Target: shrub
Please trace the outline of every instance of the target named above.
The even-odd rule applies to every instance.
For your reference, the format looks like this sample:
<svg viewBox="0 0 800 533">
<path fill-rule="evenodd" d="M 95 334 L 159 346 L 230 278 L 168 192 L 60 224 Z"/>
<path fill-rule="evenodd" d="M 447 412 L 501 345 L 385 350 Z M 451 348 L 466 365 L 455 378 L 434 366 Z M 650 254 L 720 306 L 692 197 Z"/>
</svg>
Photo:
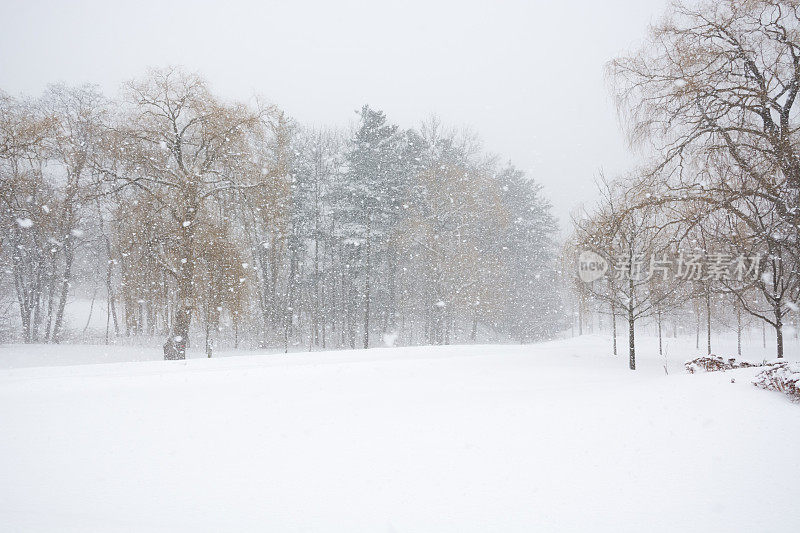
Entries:
<svg viewBox="0 0 800 533">
<path fill-rule="evenodd" d="M 725 358 L 711 354 L 713 355 L 700 356 L 685 362 L 684 365 L 687 371 L 692 374 L 701 371 L 709 372 L 716 371 L 723 371 L 739 368 L 758 367 L 762 364 L 744 360 L 738 360 L 735 358 Z"/>
<path fill-rule="evenodd" d="M 800 402 L 800 363 L 784 361 L 771 363 L 768 365 L 755 376 L 753 383 L 756 386 L 763 389 L 781 392 L 787 395 L 793 402 Z"/>
</svg>

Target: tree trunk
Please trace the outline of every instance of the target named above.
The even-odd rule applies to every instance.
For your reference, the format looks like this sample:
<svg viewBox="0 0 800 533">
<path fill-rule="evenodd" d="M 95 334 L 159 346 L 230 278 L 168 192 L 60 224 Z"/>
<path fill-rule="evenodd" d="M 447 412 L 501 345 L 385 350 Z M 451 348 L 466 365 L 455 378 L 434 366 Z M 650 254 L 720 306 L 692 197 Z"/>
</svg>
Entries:
<svg viewBox="0 0 800 533">
<path fill-rule="evenodd" d="M 346 286 L 346 269 L 343 267 L 346 266 L 344 253 L 342 251 L 341 255 L 343 263 L 340 268 L 341 274 L 340 278 L 341 290 L 341 346 L 347 346 L 347 328 L 348 302 Z"/>
<path fill-rule="evenodd" d="M 776 342 L 777 358 L 783 358 L 784 352 L 783 334 L 782 330 L 783 320 L 783 311 L 780 303 L 775 305 L 775 318 Z"/>
<path fill-rule="evenodd" d="M 707 337 L 707 355 L 711 355 L 712 351 L 711 334 L 711 300 L 710 291 L 708 291 L 706 295 L 706 299 Z"/>
<path fill-rule="evenodd" d="M 571 298 L 571 311 L 570 315 L 571 319 L 571 336 L 574 337 L 575 335 L 575 305 Z"/>
<path fill-rule="evenodd" d="M 119 327 L 115 304 L 114 292 L 112 282 L 112 262 L 110 259 L 107 271 L 106 281 L 107 301 L 107 312 L 109 315 L 109 322 L 113 320 L 115 336 L 119 336 Z M 107 324 L 106 343 L 107 345 L 109 342 L 109 334 L 108 332 L 109 328 Z"/>
<path fill-rule="evenodd" d="M 700 327 L 700 313 L 699 308 L 696 307 L 695 309 L 697 313 L 696 320 L 696 350 L 699 350 Z"/>
<path fill-rule="evenodd" d="M 366 257 L 365 282 L 364 297 L 364 320 L 363 343 L 363 348 L 365 349 L 369 348 L 370 326 L 371 271 L 371 214 L 369 214 L 367 222 L 367 228 L 366 249 L 365 253 Z"/>
<path fill-rule="evenodd" d="M 617 346 L 617 336 L 616 313 L 616 308 L 614 303 L 612 301 L 611 306 L 611 318 L 612 328 L 613 350 L 613 355 L 618 355 Z"/>
<path fill-rule="evenodd" d="M 635 352 L 635 321 L 632 304 L 629 304 L 628 309 L 629 343 L 629 367 L 632 371 L 636 369 Z"/>
<path fill-rule="evenodd" d="M 213 351 L 211 341 L 211 333 L 210 321 L 207 316 L 205 328 L 205 351 L 208 358 L 212 358 L 212 353 Z"/>
<path fill-rule="evenodd" d="M 283 317 L 284 353 L 288 353 L 289 340 L 292 329 L 294 314 L 295 286 L 296 283 L 298 262 L 297 255 L 297 248 L 296 243 L 293 243 L 289 263 L 289 273 L 287 281 L 286 294 Z"/>
<path fill-rule="evenodd" d="M 635 358 L 635 337 L 634 292 L 634 280 L 633 273 L 631 271 L 628 279 L 629 289 L 629 299 L 627 307 L 628 314 L 629 336 L 629 367 L 632 371 L 636 369 Z M 633 258 L 633 253 L 631 248 L 631 265 Z"/>
<path fill-rule="evenodd" d="M 87 331 L 90 325 L 94 307 L 95 302 L 97 293 L 97 288 L 95 288 L 91 301 L 87 321 L 84 328 L 83 327 L 82 335 L 85 337 Z"/>
<path fill-rule="evenodd" d="M 189 334 L 193 308 L 192 301 L 195 258 L 194 257 L 194 222 L 197 212 L 197 208 L 187 210 L 180 228 L 181 242 L 180 250 L 181 254 L 177 269 L 178 301 L 174 324 L 174 330 L 171 339 L 175 349 L 171 354 L 176 359 L 182 360 L 186 358 L 186 350 L 189 340 Z"/>
<path fill-rule="evenodd" d="M 57 268 L 57 260 L 55 254 L 51 254 L 51 261 L 50 274 L 48 282 L 49 286 L 47 300 L 47 314 L 44 335 L 44 340 L 49 343 L 52 338 L 52 326 L 54 314 L 53 308 L 54 308 L 56 284 L 55 275 Z M 34 334 L 38 336 L 42 318 L 39 306 L 37 306 L 34 327 Z"/>
<path fill-rule="evenodd" d="M 189 332 L 189 328 L 191 320 L 191 308 L 188 299 L 183 296 L 184 290 L 179 289 L 179 304 L 176 312 L 174 324 L 174 331 L 169 342 L 173 343 L 174 349 L 169 358 L 182 360 L 186 358 L 186 349 L 188 341 Z"/>
<path fill-rule="evenodd" d="M 17 298 L 18 307 L 20 312 L 20 317 L 24 338 L 24 342 L 28 343 L 33 342 L 33 323 L 32 318 L 35 305 L 34 300 L 40 291 L 26 284 L 26 272 L 29 272 L 24 258 L 20 252 L 21 248 L 20 243 L 19 231 L 14 225 L 13 238 L 11 243 L 14 286 Z M 34 279 L 29 280 L 31 284 L 36 277 L 30 276 Z"/>
<path fill-rule="evenodd" d="M 735 302 L 736 307 L 737 321 L 737 354 L 740 358 L 742 354 L 742 321 L 741 306 L 738 302 Z"/>
<path fill-rule="evenodd" d="M 107 301 L 107 319 L 105 337 L 105 344 L 109 344 L 110 328 L 111 321 L 113 321 L 115 335 L 119 336 L 119 328 L 114 298 L 113 279 L 113 269 L 114 261 L 112 257 L 112 252 L 110 240 L 105 232 L 104 221 L 101 210 L 99 199 L 97 202 L 97 213 L 100 232 L 103 238 L 106 253 L 107 263 L 105 285 L 106 283 Z"/>
<path fill-rule="evenodd" d="M 657 319 L 658 337 L 659 355 L 663 355 L 662 334 L 662 314 L 660 306 L 657 311 Z"/>
<path fill-rule="evenodd" d="M 389 264 L 388 299 L 387 325 L 386 330 L 391 333 L 395 333 L 397 329 L 397 280 L 397 253 L 394 244 L 390 241 L 387 252 Z"/>
<path fill-rule="evenodd" d="M 64 242 L 64 259 L 65 263 L 64 272 L 62 277 L 59 298 L 59 302 L 55 318 L 55 322 L 52 333 L 52 341 L 56 343 L 60 342 L 60 336 L 62 332 L 65 307 L 71 282 L 71 277 L 74 254 L 72 240 L 73 242 L 73 235 L 67 235 Z"/>
</svg>

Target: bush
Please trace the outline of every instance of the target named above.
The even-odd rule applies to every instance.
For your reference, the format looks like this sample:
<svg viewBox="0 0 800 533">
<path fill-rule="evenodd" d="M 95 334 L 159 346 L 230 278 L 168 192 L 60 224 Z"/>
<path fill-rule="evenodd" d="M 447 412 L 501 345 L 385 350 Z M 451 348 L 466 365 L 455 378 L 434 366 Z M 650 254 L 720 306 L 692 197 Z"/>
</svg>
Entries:
<svg viewBox="0 0 800 533">
<path fill-rule="evenodd" d="M 757 387 L 768 390 L 781 392 L 787 395 L 793 402 L 800 402 L 800 363 L 784 361 L 771 363 L 768 365 L 755 376 L 753 383 Z"/>
<path fill-rule="evenodd" d="M 685 362 L 684 365 L 687 371 L 691 374 L 702 371 L 706 372 L 732 370 L 731 369 L 763 366 L 762 364 L 744 360 L 738 360 L 735 358 L 725 358 L 711 354 L 707 356 L 700 356 Z"/>
</svg>

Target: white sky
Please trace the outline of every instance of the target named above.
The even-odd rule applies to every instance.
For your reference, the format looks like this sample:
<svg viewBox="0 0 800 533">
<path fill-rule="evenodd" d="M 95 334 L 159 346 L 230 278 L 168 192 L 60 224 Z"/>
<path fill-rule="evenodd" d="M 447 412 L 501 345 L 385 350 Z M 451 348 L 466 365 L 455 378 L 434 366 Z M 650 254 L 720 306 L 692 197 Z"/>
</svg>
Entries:
<svg viewBox="0 0 800 533">
<path fill-rule="evenodd" d="M 99 83 L 108 95 L 114 95 L 121 82 L 142 74 L 148 66 L 181 65 L 204 74 L 220 95 L 243 100 L 259 93 L 305 124 L 348 126 L 363 103 L 384 110 L 392 121 L 410 128 L 434 111 L 450 126 L 469 126 L 479 133 L 486 149 L 514 162 L 543 184 L 564 227 L 571 209 L 594 198 L 593 178 L 601 167 L 610 175 L 632 166 L 603 75 L 603 63 L 637 44 L 666 7 L 666 0 L 494 1 L 425 2 L 411 1 L 385 3 L 374 1 L 285 2 L 111 1 L 53 2 L 0 0 L 0 88 L 10 93 L 38 93 L 51 81 Z"/>
</svg>

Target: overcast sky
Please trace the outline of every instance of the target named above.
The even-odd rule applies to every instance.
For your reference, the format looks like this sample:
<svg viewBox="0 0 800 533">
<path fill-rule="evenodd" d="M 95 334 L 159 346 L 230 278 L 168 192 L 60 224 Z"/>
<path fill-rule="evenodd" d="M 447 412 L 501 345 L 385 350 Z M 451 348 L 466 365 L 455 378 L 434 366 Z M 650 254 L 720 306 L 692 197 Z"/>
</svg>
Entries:
<svg viewBox="0 0 800 533">
<path fill-rule="evenodd" d="M 564 226 L 573 207 L 594 197 L 593 178 L 601 167 L 610 175 L 632 166 L 602 71 L 605 61 L 636 46 L 645 35 L 647 25 L 662 15 L 667 0 L 640 0 L 400 2 L 283 2 L 115 1 L 52 2 L 0 0 L 0 88 L 10 93 L 38 94 L 48 82 L 97 83 L 111 96 L 123 81 L 142 74 L 148 66 L 180 65 L 202 72 L 220 95 L 244 100 L 258 93 L 305 124 L 348 126 L 363 103 L 385 110 L 390 120 L 409 128 L 434 112 L 448 125 L 472 127 L 482 137 L 486 149 L 510 160 L 543 184 Z"/>
</svg>

